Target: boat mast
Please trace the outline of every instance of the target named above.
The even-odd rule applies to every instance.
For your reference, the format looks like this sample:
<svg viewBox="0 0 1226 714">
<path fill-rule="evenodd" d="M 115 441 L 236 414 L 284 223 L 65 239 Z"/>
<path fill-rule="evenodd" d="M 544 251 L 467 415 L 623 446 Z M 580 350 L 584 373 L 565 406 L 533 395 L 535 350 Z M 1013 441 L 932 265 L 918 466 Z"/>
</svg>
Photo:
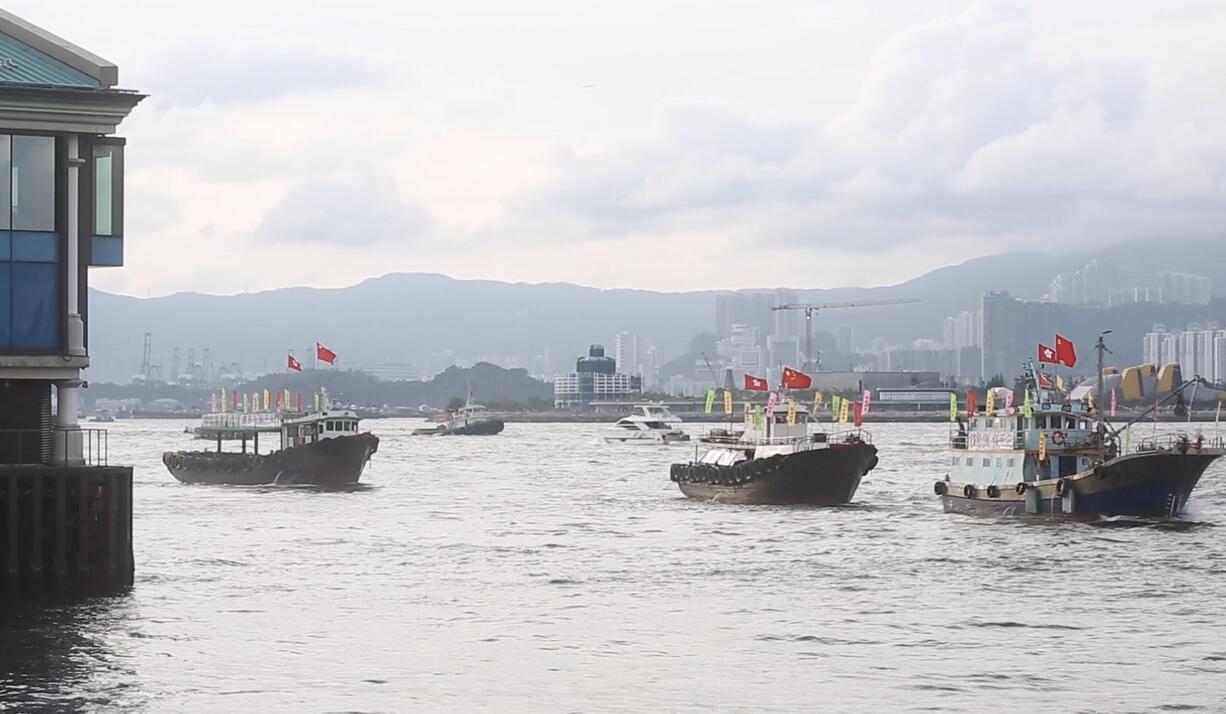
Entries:
<svg viewBox="0 0 1226 714">
<path fill-rule="evenodd" d="M 1104 337 L 1111 333 L 1110 329 L 1099 333 L 1095 348 L 1097 352 L 1097 376 L 1095 406 L 1098 428 L 1098 455 L 1100 464 L 1105 461 L 1106 445 L 1106 432 L 1103 408 L 1104 392 L 1104 354 L 1109 351 L 1105 344 Z"/>
</svg>

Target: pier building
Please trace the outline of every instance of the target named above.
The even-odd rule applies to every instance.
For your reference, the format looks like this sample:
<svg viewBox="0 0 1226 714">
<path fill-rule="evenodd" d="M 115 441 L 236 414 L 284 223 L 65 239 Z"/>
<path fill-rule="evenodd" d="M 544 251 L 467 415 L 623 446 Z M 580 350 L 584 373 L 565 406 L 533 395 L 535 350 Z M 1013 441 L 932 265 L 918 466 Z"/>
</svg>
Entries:
<svg viewBox="0 0 1226 714">
<path fill-rule="evenodd" d="M 78 425 L 83 370 L 89 366 L 88 269 L 122 265 L 124 233 L 124 139 L 114 133 L 144 95 L 119 88 L 117 66 L 10 13 L 0 10 L 0 596 L 34 599 L 51 594 L 88 594 L 120 591 L 132 583 L 131 510 L 131 468 L 109 465 L 107 432 Z"/>
</svg>

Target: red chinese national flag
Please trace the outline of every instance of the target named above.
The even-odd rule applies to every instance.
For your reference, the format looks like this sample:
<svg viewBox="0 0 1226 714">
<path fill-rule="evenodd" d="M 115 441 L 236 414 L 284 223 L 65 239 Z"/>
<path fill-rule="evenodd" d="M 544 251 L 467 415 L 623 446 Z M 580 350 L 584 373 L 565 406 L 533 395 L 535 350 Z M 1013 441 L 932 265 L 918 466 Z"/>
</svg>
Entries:
<svg viewBox="0 0 1226 714">
<path fill-rule="evenodd" d="M 1055 348 L 1056 360 L 1060 363 L 1070 368 L 1075 367 L 1077 360 L 1076 354 L 1073 342 L 1057 334 L 1055 340 Z"/>
<path fill-rule="evenodd" d="M 321 344 L 316 342 L 317 360 L 333 365 L 337 357 L 336 353 Z"/>
<path fill-rule="evenodd" d="M 785 367 L 782 376 L 782 382 L 784 387 L 790 389 L 807 389 L 811 387 L 812 383 L 812 379 L 807 375 L 791 368 Z"/>
<path fill-rule="evenodd" d="M 287 355 L 287 367 L 289 370 L 293 370 L 301 372 L 302 370 L 301 364 L 295 359 L 293 355 Z"/>
<path fill-rule="evenodd" d="M 744 377 L 744 389 L 748 391 L 768 391 L 768 382 L 764 379 L 745 374 Z"/>
<path fill-rule="evenodd" d="M 1038 361 L 1041 363 L 1050 363 L 1055 364 L 1059 362 L 1056 350 L 1040 343 L 1038 346 Z"/>
</svg>

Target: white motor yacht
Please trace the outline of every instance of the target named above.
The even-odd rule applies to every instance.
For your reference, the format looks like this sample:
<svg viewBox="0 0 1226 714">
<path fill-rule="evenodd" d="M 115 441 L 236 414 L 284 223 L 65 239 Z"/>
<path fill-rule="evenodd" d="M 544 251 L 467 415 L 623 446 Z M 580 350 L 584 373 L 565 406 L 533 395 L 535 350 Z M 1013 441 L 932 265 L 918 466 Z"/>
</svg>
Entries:
<svg viewBox="0 0 1226 714">
<path fill-rule="evenodd" d="M 619 420 L 604 437 L 606 443 L 637 444 L 664 444 L 690 441 L 690 436 L 675 426 L 681 422 L 666 406 L 656 404 L 636 405 L 632 414 Z"/>
</svg>

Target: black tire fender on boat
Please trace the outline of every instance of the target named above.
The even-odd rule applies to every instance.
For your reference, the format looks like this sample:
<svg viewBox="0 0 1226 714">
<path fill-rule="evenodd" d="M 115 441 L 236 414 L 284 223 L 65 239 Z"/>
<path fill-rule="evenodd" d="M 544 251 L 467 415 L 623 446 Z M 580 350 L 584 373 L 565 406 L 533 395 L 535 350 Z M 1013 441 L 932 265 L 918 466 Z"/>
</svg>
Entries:
<svg viewBox="0 0 1226 714">
<path fill-rule="evenodd" d="M 1056 494 L 1059 496 L 1063 496 L 1072 490 L 1072 484 L 1070 480 L 1066 478 L 1062 478 L 1057 481 L 1056 488 Z"/>
<path fill-rule="evenodd" d="M 947 492 L 948 489 L 946 483 L 943 481 L 936 481 L 933 488 L 936 495 L 940 496 L 944 496 Z"/>
<path fill-rule="evenodd" d="M 1028 487 L 1025 482 L 1018 482 L 1015 487 L 1015 492 L 1019 495 L 1023 495 L 1026 491 Z"/>
<path fill-rule="evenodd" d="M 967 498 L 975 498 L 977 491 L 976 487 L 972 484 L 966 484 L 963 489 L 963 495 Z"/>
<path fill-rule="evenodd" d="M 998 498 L 1000 495 L 1000 490 L 995 484 L 987 486 L 986 491 L 989 498 Z"/>
<path fill-rule="evenodd" d="M 670 467 L 670 480 L 675 482 L 679 480 L 681 464 L 672 464 Z"/>
<path fill-rule="evenodd" d="M 877 466 L 879 461 L 878 457 L 874 454 L 865 469 L 865 472 L 871 471 Z"/>
</svg>

